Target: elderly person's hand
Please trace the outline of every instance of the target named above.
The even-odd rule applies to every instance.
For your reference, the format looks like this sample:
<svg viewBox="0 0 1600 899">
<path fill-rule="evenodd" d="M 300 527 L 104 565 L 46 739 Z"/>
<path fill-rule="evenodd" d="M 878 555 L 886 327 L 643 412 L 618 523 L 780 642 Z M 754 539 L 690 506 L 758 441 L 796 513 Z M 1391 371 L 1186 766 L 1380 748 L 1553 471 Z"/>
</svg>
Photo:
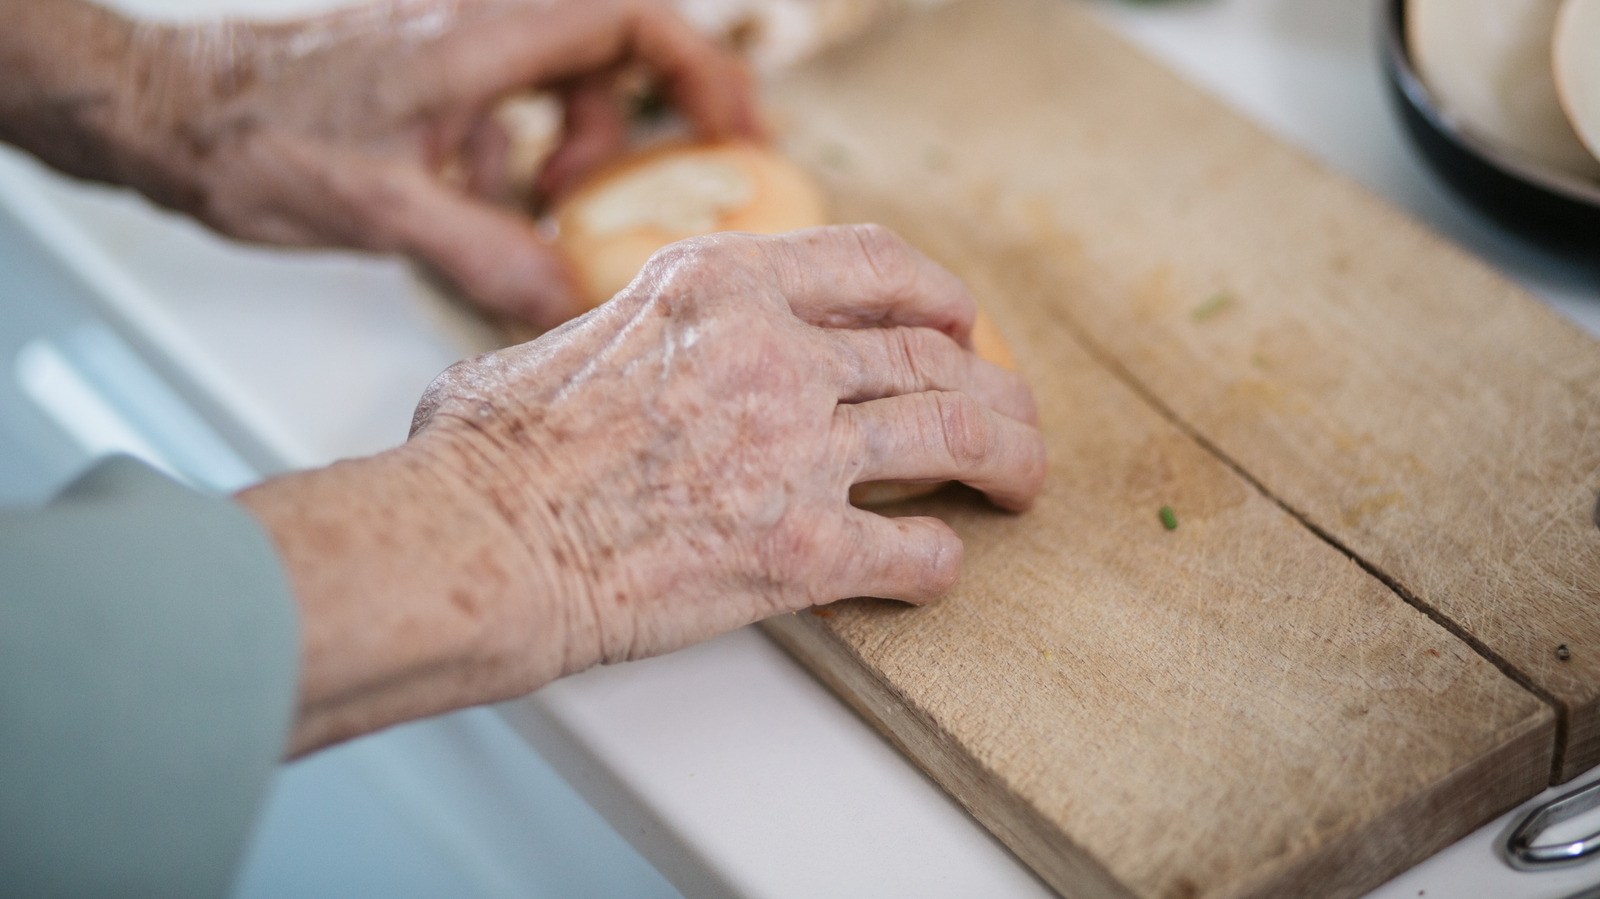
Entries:
<svg viewBox="0 0 1600 899">
<path fill-rule="evenodd" d="M 447 278 L 487 310 L 547 328 L 580 312 L 565 265 L 526 216 L 488 201 L 503 193 L 506 139 L 491 113 L 498 100 L 527 88 L 550 88 L 565 100 L 566 126 L 562 143 L 547 163 L 539 184 L 554 191 L 620 147 L 622 123 L 612 82 L 629 67 L 648 70 L 703 136 L 759 136 L 751 88 L 741 65 L 658 3 L 638 0 L 392 0 L 289 23 L 164 26 L 133 23 L 74 0 L 0 0 L 6 15 L 47 20 L 29 27 L 34 45 L 5 48 L 3 63 L 23 70 L 17 97 L 0 84 L 1 136 L 76 174 L 130 185 L 232 237 L 279 244 L 344 247 L 409 254 Z"/>
<path fill-rule="evenodd" d="M 887 518 L 849 505 L 850 485 L 870 480 L 962 480 L 1008 509 L 1025 509 L 1043 484 L 1045 459 L 1030 392 L 1018 377 L 963 350 L 976 308 L 959 281 L 879 227 L 860 226 L 818 229 L 774 237 L 725 234 L 676 244 L 656 255 L 635 283 L 607 305 L 532 343 L 462 363 L 442 375 L 423 398 L 408 445 L 378 457 L 273 482 L 241 495 L 278 540 L 306 616 L 306 667 L 296 748 L 303 751 L 405 718 L 516 695 L 588 666 L 661 654 L 768 616 L 859 595 L 926 602 L 957 580 L 962 544 L 948 526 L 930 517 Z"/>
</svg>

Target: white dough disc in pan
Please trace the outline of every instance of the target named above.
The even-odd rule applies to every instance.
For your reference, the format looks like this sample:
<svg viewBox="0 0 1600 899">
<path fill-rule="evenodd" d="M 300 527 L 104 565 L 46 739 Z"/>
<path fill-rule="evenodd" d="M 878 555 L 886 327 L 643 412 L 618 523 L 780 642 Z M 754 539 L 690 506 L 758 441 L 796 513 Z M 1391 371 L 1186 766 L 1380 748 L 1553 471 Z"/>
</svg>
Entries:
<svg viewBox="0 0 1600 899">
<path fill-rule="evenodd" d="M 1581 177 L 1600 179 L 1600 163 L 1579 140 L 1558 99 L 1551 61 L 1555 22 L 1562 0 L 1409 0 L 1406 7 L 1406 40 L 1416 70 L 1438 102 L 1441 112 L 1470 134 L 1503 153 Z"/>
<path fill-rule="evenodd" d="M 1573 128 L 1592 154 L 1600 160 L 1600 0 L 1565 0 L 1557 20 L 1554 41 L 1553 66 L 1560 102 Z"/>
</svg>

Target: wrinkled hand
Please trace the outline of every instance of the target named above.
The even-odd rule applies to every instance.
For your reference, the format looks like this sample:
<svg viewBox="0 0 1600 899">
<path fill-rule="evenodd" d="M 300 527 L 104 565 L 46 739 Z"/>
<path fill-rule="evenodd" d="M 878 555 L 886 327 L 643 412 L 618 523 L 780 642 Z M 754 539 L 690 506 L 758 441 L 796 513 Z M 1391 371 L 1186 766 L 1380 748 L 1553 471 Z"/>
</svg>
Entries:
<svg viewBox="0 0 1600 899">
<path fill-rule="evenodd" d="M 887 518 L 849 505 L 850 485 L 871 480 L 964 480 L 1007 509 L 1024 510 L 1041 487 L 1046 463 L 1030 392 L 1020 378 L 963 350 L 976 309 L 961 283 L 880 227 L 861 226 L 815 229 L 772 238 L 727 234 L 686 241 L 658 253 L 635 284 L 608 305 L 539 341 L 459 364 L 432 384 L 417 412 L 413 440 L 431 442 L 477 496 L 523 539 L 517 565 L 546 573 L 549 594 L 569 598 L 559 673 L 667 652 L 771 615 L 862 595 L 922 602 L 948 591 L 957 578 L 963 547 L 951 528 L 933 517 Z M 510 628 L 504 652 L 526 656 L 527 630 Z"/>
<path fill-rule="evenodd" d="M 948 526 L 933 517 L 887 518 L 849 505 L 850 485 L 871 480 L 962 480 L 1008 509 L 1026 509 L 1043 483 L 1045 460 L 1031 393 L 1019 378 L 963 349 L 976 311 L 958 280 L 881 228 L 863 226 L 816 229 L 771 237 L 725 234 L 678 243 L 658 253 L 630 287 L 604 306 L 533 342 L 458 364 L 437 379 L 419 404 L 410 441 L 384 454 L 269 481 L 238 496 L 273 534 L 303 613 L 303 670 L 294 755 L 407 719 L 515 696 L 592 665 L 661 654 L 774 614 L 862 594 L 922 603 L 946 591 L 958 577 L 962 545 Z"/>
<path fill-rule="evenodd" d="M 579 312 L 567 268 L 525 216 L 486 201 L 503 192 L 506 138 L 490 113 L 498 99 L 526 88 L 552 88 L 566 101 L 564 139 L 543 170 L 540 186 L 555 191 L 620 147 L 623 125 L 612 83 L 623 70 L 641 65 L 659 78 L 667 93 L 706 137 L 758 136 L 749 78 L 740 65 L 657 3 L 640 0 L 415 0 L 369 6 L 293 23 L 136 29 L 133 81 L 144 85 L 123 126 L 148 172 L 128 178 L 160 201 L 193 214 L 226 235 L 290 245 L 338 246 L 409 254 L 430 266 L 492 312 L 549 327 Z M 166 135 L 165 143 L 150 144 L 150 134 Z"/>
</svg>

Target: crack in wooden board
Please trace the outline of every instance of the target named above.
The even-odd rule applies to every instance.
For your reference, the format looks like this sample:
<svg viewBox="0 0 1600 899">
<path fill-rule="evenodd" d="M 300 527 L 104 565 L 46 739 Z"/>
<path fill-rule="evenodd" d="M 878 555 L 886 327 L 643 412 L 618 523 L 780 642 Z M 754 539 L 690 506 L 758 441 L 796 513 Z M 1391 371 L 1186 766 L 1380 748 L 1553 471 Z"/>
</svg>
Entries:
<svg viewBox="0 0 1600 899">
<path fill-rule="evenodd" d="M 954 596 L 923 610 L 864 600 L 768 623 L 770 632 L 888 734 L 1056 888 L 1073 895 L 1200 896 L 1357 896 L 1538 790 L 1549 774 L 1556 732 L 1552 710 L 1303 525 L 1309 522 L 1384 575 L 1408 570 L 1366 545 L 1362 523 L 1408 507 L 1427 457 L 1404 448 L 1373 460 L 1360 449 L 1377 438 L 1346 433 L 1349 402 L 1316 403 L 1346 389 L 1340 365 L 1366 363 L 1361 388 L 1388 372 L 1374 354 L 1318 358 L 1322 344 L 1399 326 L 1412 338 L 1443 310 L 1438 290 L 1423 297 L 1424 312 L 1371 323 L 1374 305 L 1415 301 L 1394 279 L 1394 254 L 1446 269 L 1450 287 L 1578 364 L 1559 385 L 1581 387 L 1594 347 L 1463 256 L 1225 112 L 1061 5 L 1024 1 L 950 8 L 776 85 L 786 148 L 825 176 L 841 219 L 889 223 L 968 280 L 1010 339 L 1039 394 L 1055 472 L 1038 510 L 1019 519 L 985 511 L 969 497 L 944 496 L 913 508 L 950 518 L 969 543 L 968 571 Z M 1350 470 L 1310 454 L 1332 497 L 1356 496 L 1334 511 L 1276 491 L 1320 436 Z M 1305 288 L 1330 269 L 1381 295 L 1350 306 Z M 1271 354 L 1255 316 L 1280 304 L 1300 352 Z M 1241 437 L 1272 430 L 1293 449 L 1271 465 L 1236 449 Z M 1423 334 L 1433 353 L 1403 389 L 1451 383 L 1452 362 Z M 1443 330 L 1476 352 L 1519 337 L 1452 321 Z M 1533 351 L 1512 345 L 1495 357 L 1524 367 L 1510 394 L 1549 373 Z M 1241 256 L 1238 229 L 1205 225 L 1215 216 L 1282 215 L 1252 230 Z M 1477 637 L 1472 621 L 1448 617 L 1415 580 L 1394 579 L 1448 625 Z M 1221 364 L 1211 343 L 1219 325 L 1248 335 Z M 1180 529 L 1166 533 L 1155 513 L 1165 503 L 1179 510 Z M 1060 77 L 1085 79 L 1061 112 Z M 1399 458 L 1398 488 L 1371 477 Z M 1538 689 L 1537 672 L 1513 660 L 1513 672 Z M 1585 463 L 1555 454 L 1550 464 L 1567 473 Z M 1448 424 L 1400 421 L 1432 437 Z M 1147 164 L 1161 171 L 1146 185 L 1131 171 Z M 1172 147 L 1175 129 L 1204 145 Z M 1147 146 L 1164 121 L 1167 150 Z M 1361 251 L 1395 241 L 1376 262 Z M 1157 396 L 1171 421 L 1143 400 Z"/>
<path fill-rule="evenodd" d="M 958 490 L 904 509 L 944 517 L 963 535 L 968 552 L 962 583 L 951 596 L 925 609 L 863 599 L 772 621 L 768 629 L 893 738 L 1056 889 L 1073 896 L 1357 896 L 1542 788 L 1548 773 L 1554 719 L 1550 709 L 1293 519 L 1107 374 L 1057 325 L 1008 331 L 1024 370 L 1040 389 L 1041 421 L 1051 449 L 1052 477 L 1036 510 L 1020 517 L 1000 513 Z M 998 276 L 979 261 L 945 257 L 987 303 L 999 303 Z M 1053 299 L 1047 291 L 1010 288 L 1003 309 L 1022 318 Z M 1156 513 L 1163 504 L 1178 510 L 1179 528 L 1168 532 Z"/>
<path fill-rule="evenodd" d="M 1070 319 L 1090 346 L 1279 501 L 1393 583 L 1421 607 L 1472 640 L 1556 708 L 1562 725 L 1553 780 L 1566 780 L 1600 760 L 1600 533 L 1590 519 L 1600 481 L 1600 346 L 1476 261 L 1342 179 L 1326 172 L 1106 33 L 1069 3 L 963 3 L 910 22 L 895 33 L 827 57 L 771 91 L 788 151 L 812 164 L 831 186 L 841 218 L 879 218 L 934 252 L 978 254 L 1056 285 L 1060 296 L 1043 318 Z M 1230 301 L 1202 317 L 1195 312 L 1221 294 Z M 1039 322 L 1012 317 L 1013 328 L 1033 329 Z"/>
</svg>

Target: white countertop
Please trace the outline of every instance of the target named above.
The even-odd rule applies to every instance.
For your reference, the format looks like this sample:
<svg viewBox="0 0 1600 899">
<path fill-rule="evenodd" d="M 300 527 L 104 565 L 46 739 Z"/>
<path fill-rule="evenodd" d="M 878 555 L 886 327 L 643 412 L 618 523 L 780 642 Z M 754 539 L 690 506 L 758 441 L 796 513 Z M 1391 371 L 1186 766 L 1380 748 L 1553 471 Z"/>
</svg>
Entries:
<svg viewBox="0 0 1600 899">
<path fill-rule="evenodd" d="M 500 710 L 537 750 L 678 888 L 691 896 L 1049 895 L 1031 873 L 906 759 L 757 631 L 746 629 L 670 657 L 594 671 L 556 684 Z M 487 348 L 490 338 L 472 318 L 438 301 L 399 261 L 235 246 L 124 194 L 62 182 L 8 151 L 0 156 L 0 197 L 103 290 L 110 308 L 198 380 L 288 466 L 307 466 L 380 450 L 403 440 L 415 400 L 432 377 L 458 357 Z M 1105 3 L 1093 4 L 1108 23 L 1274 132 L 1402 206 L 1495 265 L 1595 334 L 1600 332 L 1600 274 L 1534 249 L 1481 218 L 1442 187 L 1406 145 L 1381 85 L 1375 3 L 1353 0 L 1176 0 L 1166 3 Z M 1505 824 L 1497 821 L 1386 886 L 1372 896 L 1557 897 L 1600 880 L 1600 863 L 1551 874 L 1517 874 L 1493 857 L 1489 847 Z M 328 5 L 318 0 L 237 0 L 225 6 L 255 11 Z M 179 0 L 124 0 L 124 6 L 183 11 Z"/>
</svg>

